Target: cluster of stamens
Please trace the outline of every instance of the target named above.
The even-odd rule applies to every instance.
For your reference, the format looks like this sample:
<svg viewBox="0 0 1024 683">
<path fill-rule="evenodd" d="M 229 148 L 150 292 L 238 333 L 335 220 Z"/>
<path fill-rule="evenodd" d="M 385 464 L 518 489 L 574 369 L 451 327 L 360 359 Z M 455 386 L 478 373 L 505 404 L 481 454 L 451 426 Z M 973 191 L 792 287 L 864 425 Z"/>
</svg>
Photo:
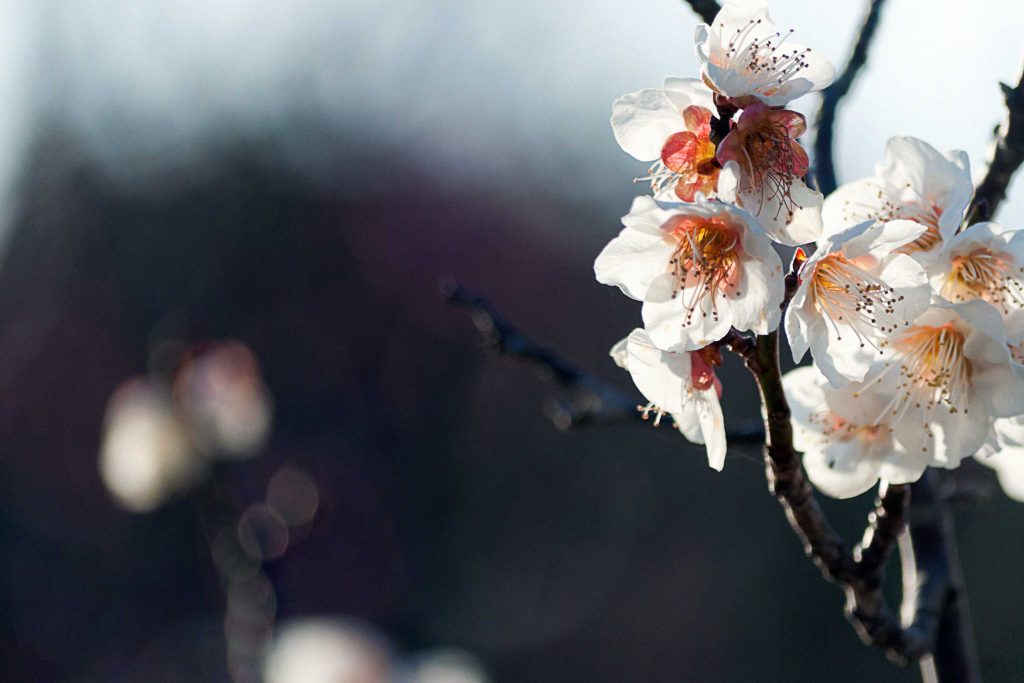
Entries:
<svg viewBox="0 0 1024 683">
<path fill-rule="evenodd" d="M 794 180 L 806 172 L 806 156 L 798 153 L 787 127 L 777 120 L 767 118 L 757 125 L 743 130 L 738 129 L 732 132 L 742 136 L 742 156 L 739 160 L 744 172 L 744 190 L 759 192 L 761 205 L 755 213 L 759 214 L 766 200 L 777 200 L 778 206 L 775 217 L 776 221 L 785 214 L 784 219 L 787 223 L 791 221 L 797 209 L 801 208 L 794 199 L 791 191 Z"/>
<path fill-rule="evenodd" d="M 648 169 L 647 176 L 632 179 L 634 183 L 646 182 L 650 182 L 653 194 L 659 194 L 661 190 L 674 184 L 679 180 L 681 173 L 668 168 L 660 158 L 652 164 Z"/>
<path fill-rule="evenodd" d="M 951 269 L 942 288 L 942 296 L 951 301 L 964 301 L 975 298 L 982 298 L 1007 313 L 1024 307 L 1024 282 L 1020 279 L 1024 272 L 1024 268 L 1019 267 L 1015 268 L 1002 257 L 984 248 L 978 248 L 969 253 L 953 257 L 951 261 Z"/>
<path fill-rule="evenodd" d="M 890 417 L 894 422 L 902 419 L 909 412 L 918 414 L 921 425 L 929 437 L 935 437 L 931 425 L 933 412 L 943 408 L 950 414 L 967 414 L 972 374 L 972 363 L 964 354 L 965 336 L 951 323 L 938 326 L 914 326 L 894 341 L 897 357 L 887 371 L 865 385 L 864 390 L 886 377 L 895 368 L 898 372 L 895 394 L 875 423 L 881 423 Z"/>
<path fill-rule="evenodd" d="M 669 263 L 675 282 L 672 298 L 684 297 L 685 316 L 684 325 L 689 325 L 693 321 L 695 312 L 700 308 L 702 318 L 709 315 L 704 302 L 709 300 L 712 319 L 718 321 L 718 298 L 727 295 L 726 291 L 735 281 L 735 272 L 739 266 L 740 247 L 738 231 L 731 226 L 704 219 L 686 218 L 678 221 L 671 231 L 670 238 L 676 240 L 676 246 Z M 740 296 L 741 292 L 734 291 L 735 296 Z"/>
<path fill-rule="evenodd" d="M 774 89 L 796 77 L 801 71 L 809 66 L 806 57 L 812 51 L 808 48 L 785 51 L 780 49 L 793 32 L 792 28 L 785 33 L 777 32 L 766 37 L 756 37 L 752 35 L 757 27 L 762 23 L 762 19 L 752 20 L 744 27 L 738 28 L 726 46 L 726 60 L 729 65 L 741 67 L 753 88 L 769 96 L 773 94 Z"/>
<path fill-rule="evenodd" d="M 943 211 L 933 202 L 927 200 L 918 193 L 918 198 L 904 201 L 897 201 L 883 188 L 877 188 L 877 203 L 870 205 L 862 205 L 846 200 L 843 207 L 843 218 L 846 223 L 853 224 L 869 221 L 886 222 L 899 219 L 911 220 L 926 227 L 926 231 L 912 242 L 898 249 L 897 253 L 907 254 L 930 251 L 943 240 L 938 225 Z M 905 188 L 912 191 L 912 185 L 908 183 Z"/>
<path fill-rule="evenodd" d="M 886 343 L 880 336 L 891 334 L 900 328 L 909 325 L 909 321 L 897 319 L 897 306 L 905 298 L 873 275 L 838 253 L 824 258 L 815 265 L 810 285 L 811 295 L 817 309 L 834 330 L 838 340 L 843 340 L 842 331 L 848 328 L 857 339 L 861 348 L 869 345 L 881 351 Z"/>
<path fill-rule="evenodd" d="M 812 413 L 809 417 L 809 423 L 818 425 L 822 441 L 827 443 L 833 440 L 841 442 L 848 442 L 855 438 L 866 440 L 874 440 L 884 430 L 891 433 L 893 429 L 887 425 L 859 425 L 844 419 L 827 409 Z"/>
<path fill-rule="evenodd" d="M 654 415 L 653 424 L 654 427 L 659 427 L 663 418 L 667 413 L 653 403 L 649 403 L 645 405 L 637 405 L 637 411 L 640 413 L 643 420 L 649 420 L 652 414 Z M 673 420 L 673 427 L 678 429 L 678 424 Z"/>
</svg>

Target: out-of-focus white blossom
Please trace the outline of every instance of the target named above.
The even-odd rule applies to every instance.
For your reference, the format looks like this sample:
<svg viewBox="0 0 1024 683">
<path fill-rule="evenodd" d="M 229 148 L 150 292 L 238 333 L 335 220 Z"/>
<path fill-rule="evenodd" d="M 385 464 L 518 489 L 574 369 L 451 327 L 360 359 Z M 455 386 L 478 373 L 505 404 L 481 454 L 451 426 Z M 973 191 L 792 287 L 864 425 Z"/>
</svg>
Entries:
<svg viewBox="0 0 1024 683">
<path fill-rule="evenodd" d="M 175 384 L 176 399 L 187 416 L 196 444 L 204 454 L 216 458 L 242 458 L 251 456 L 262 448 L 269 433 L 272 414 L 272 398 L 262 381 L 258 363 L 250 350 L 238 342 L 220 342 L 189 358 L 178 374 Z"/>
<path fill-rule="evenodd" d="M 119 388 L 112 397 L 107 408 L 99 464 L 102 480 L 119 504 L 132 512 L 146 512 L 154 509 L 176 494 L 187 490 L 206 475 L 206 462 L 194 456 L 187 429 L 175 415 L 170 397 L 166 392 L 144 380 L 132 380 Z"/>
<path fill-rule="evenodd" d="M 706 445 L 709 464 L 712 468 L 720 471 L 724 466 L 726 451 L 726 438 L 723 417 L 719 401 L 721 385 L 715 374 L 715 368 L 721 361 L 717 349 L 709 348 L 677 353 L 667 352 L 656 347 L 645 330 L 637 329 L 611 349 L 611 355 L 617 364 L 628 371 L 637 387 L 650 403 L 644 410 L 644 416 L 654 412 L 656 426 L 665 414 L 670 414 L 681 433 L 693 443 Z"/>
<path fill-rule="evenodd" d="M 417 657 L 406 679 L 406 683 L 486 683 L 489 679 L 484 669 L 474 656 L 462 651 L 453 649 L 443 649 L 425 652 Z"/>
<path fill-rule="evenodd" d="M 308 618 L 290 621 L 278 630 L 265 658 L 264 677 L 267 683 L 391 683 L 395 674 L 389 645 L 383 636 L 368 625 L 349 620 L 318 618 Z"/>
<path fill-rule="evenodd" d="M 272 409 L 272 399 L 260 376 L 258 364 L 251 351 L 237 342 L 221 342 L 206 345 L 186 359 L 172 383 L 163 378 L 130 380 L 116 392 L 109 402 L 99 463 L 102 479 L 121 506 L 135 513 L 153 510 L 174 495 L 192 489 L 208 475 L 210 461 L 250 457 L 262 448 L 269 433 Z"/>
<path fill-rule="evenodd" d="M 850 382 L 863 380 L 872 363 L 892 353 L 888 339 L 906 326 L 928 307 L 931 295 L 926 276 L 921 266 L 909 256 L 893 252 L 918 238 L 925 230 L 925 226 L 906 220 L 896 220 L 885 223 L 862 223 L 824 241 L 799 270 L 800 284 L 787 310 L 785 325 L 795 362 L 799 362 L 809 348 L 817 366 L 835 388 Z"/>
<path fill-rule="evenodd" d="M 922 140 L 910 137 L 893 137 L 888 142 L 884 161 L 876 165 L 873 176 L 842 185 L 825 200 L 822 213 L 826 237 L 866 221 L 912 220 L 926 226 L 926 232 L 901 249 L 926 265 L 936 258 L 947 240 L 953 236 L 960 225 L 974 190 L 966 153 L 958 150 L 942 154 Z"/>
<path fill-rule="evenodd" d="M 811 482 L 825 494 L 839 498 L 849 498 L 869 490 L 880 478 L 895 484 L 917 481 L 927 466 L 927 454 L 905 450 L 895 438 L 888 419 L 884 394 L 856 395 L 856 384 L 838 389 L 832 388 L 825 377 L 814 367 L 801 367 L 783 376 L 783 385 L 792 413 L 795 447 L 804 453 L 803 463 Z"/>
<path fill-rule="evenodd" d="M 800 96 L 826 87 L 834 80 L 835 70 L 828 60 L 810 49 L 791 40 L 792 31 L 779 32 L 769 15 L 766 3 L 762 0 L 727 0 L 711 25 L 699 25 L 695 35 L 697 57 L 702 70 L 702 77 L 713 90 L 742 107 L 758 100 L 770 106 L 780 106 Z"/>
<path fill-rule="evenodd" d="M 618 286 L 627 296 L 644 302 L 641 314 L 654 345 L 666 350 L 680 352 L 702 348 L 726 335 L 730 327 L 764 334 L 778 327 L 784 290 L 781 261 L 760 225 L 747 212 L 722 202 L 699 198 L 695 204 L 660 204 L 650 197 L 635 198 L 630 214 L 623 218 L 624 229 L 597 257 L 594 271 L 599 282 Z"/>
</svg>

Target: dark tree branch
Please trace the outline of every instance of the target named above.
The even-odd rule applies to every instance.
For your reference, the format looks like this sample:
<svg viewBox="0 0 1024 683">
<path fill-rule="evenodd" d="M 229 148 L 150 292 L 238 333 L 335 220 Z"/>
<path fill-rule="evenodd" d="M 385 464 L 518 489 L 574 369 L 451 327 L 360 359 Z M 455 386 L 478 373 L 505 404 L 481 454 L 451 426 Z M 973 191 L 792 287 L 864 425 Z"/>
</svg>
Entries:
<svg viewBox="0 0 1024 683">
<path fill-rule="evenodd" d="M 506 356 L 522 360 L 540 369 L 566 391 L 566 399 L 555 403 L 548 411 L 549 416 L 561 430 L 596 423 L 633 422 L 646 425 L 637 409 L 637 400 L 595 377 L 586 373 L 557 353 L 533 341 L 495 311 L 484 297 L 462 286 L 453 280 L 447 280 L 441 284 L 442 292 L 448 304 L 467 311 L 481 334 L 492 348 Z"/>
<path fill-rule="evenodd" d="M 712 24 L 715 17 L 721 9 L 719 3 L 715 0 L 687 0 L 687 2 L 696 14 L 698 14 L 704 22 L 709 25 Z"/>
<path fill-rule="evenodd" d="M 801 455 L 793 447 L 790 409 L 784 393 L 778 359 L 778 331 L 758 337 L 755 347 L 742 355 L 755 378 L 763 401 L 767 437 L 765 449 L 766 470 L 770 490 L 781 504 L 792 527 L 802 542 L 806 553 L 821 570 L 824 576 L 840 585 L 847 597 L 846 615 L 863 640 L 886 650 L 893 659 L 902 662 L 903 634 L 898 620 L 886 603 L 881 591 L 884 577 L 884 565 L 900 528 L 906 499 L 904 487 L 890 487 L 882 496 L 872 517 L 858 559 L 827 520 L 803 471 Z"/>
<path fill-rule="evenodd" d="M 942 490 L 937 471 L 928 470 L 922 478 L 911 486 L 912 504 L 908 528 L 917 585 L 905 607 L 906 611 L 914 614 L 913 624 L 907 629 L 911 657 L 932 653 L 932 662 L 923 662 L 922 666 L 933 665 L 939 681 L 975 682 L 981 680 L 959 558 L 956 545 L 952 514 L 949 508 L 947 492 Z"/>
<path fill-rule="evenodd" d="M 834 164 L 834 143 L 836 118 L 840 103 L 850 90 L 854 82 L 867 61 L 870 45 L 880 21 L 881 10 L 885 0 L 869 0 L 867 11 L 845 68 L 829 88 L 823 92 L 821 102 L 815 118 L 814 159 L 814 175 L 819 191 L 828 196 L 837 186 Z"/>
<path fill-rule="evenodd" d="M 935 472 L 930 470 L 914 485 L 888 485 L 883 482 L 860 544 L 851 553 L 842 537 L 833 530 L 816 499 L 802 468 L 802 456 L 793 446 L 791 414 L 783 388 L 779 359 L 778 330 L 753 340 L 734 333 L 722 342 L 741 357 L 755 378 L 762 400 L 766 435 L 765 456 L 769 489 L 781 504 L 804 549 L 828 579 L 837 583 L 846 595 L 846 615 L 863 641 L 882 649 L 891 660 L 900 664 L 919 660 L 923 672 L 933 670 L 939 683 L 980 680 L 947 497 L 934 491 Z M 908 625 L 905 629 L 887 603 L 882 591 L 887 561 L 901 536 L 907 536 L 904 569 L 903 614 Z M 784 312 L 799 284 L 797 273 L 800 265 L 796 254 L 785 280 L 785 294 L 782 306 Z M 905 520 L 910 509 L 909 529 Z"/>
<path fill-rule="evenodd" d="M 994 217 L 1001 203 L 1005 198 L 1008 187 L 1015 172 L 1024 160 L 1024 67 L 1016 85 L 1012 87 L 1002 83 L 1000 85 L 1005 99 L 1007 110 L 1006 118 L 996 130 L 985 175 L 977 188 L 967 213 L 967 224 L 990 220 Z"/>
</svg>

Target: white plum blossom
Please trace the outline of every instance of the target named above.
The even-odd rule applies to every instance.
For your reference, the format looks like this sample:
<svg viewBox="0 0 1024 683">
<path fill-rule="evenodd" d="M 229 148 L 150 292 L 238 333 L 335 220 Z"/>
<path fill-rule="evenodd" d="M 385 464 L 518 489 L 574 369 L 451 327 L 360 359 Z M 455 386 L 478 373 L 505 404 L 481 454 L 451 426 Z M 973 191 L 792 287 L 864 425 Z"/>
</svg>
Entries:
<svg viewBox="0 0 1024 683">
<path fill-rule="evenodd" d="M 721 386 L 713 370 L 721 361 L 718 350 L 714 347 L 679 353 L 666 352 L 656 347 L 645 330 L 635 329 L 631 334 L 613 347 L 610 353 L 617 365 L 628 371 L 637 387 L 649 402 L 642 410 L 645 418 L 652 412 L 655 416 L 654 424 L 658 425 L 665 414 L 670 414 L 679 430 L 690 442 L 706 445 L 709 466 L 720 472 L 724 466 L 726 451 L 726 439 L 723 417 L 719 401 Z"/>
<path fill-rule="evenodd" d="M 1024 310 L 1024 231 L 1006 229 L 996 223 L 982 222 L 971 226 L 947 240 L 946 247 L 928 269 L 933 289 L 946 300 L 957 302 L 980 298 L 990 303 L 1005 317 Z"/>
<path fill-rule="evenodd" d="M 615 137 L 622 149 L 640 161 L 654 162 L 647 177 L 638 180 L 650 180 L 656 196 L 671 200 L 693 201 L 698 191 L 709 197 L 714 193 L 720 168 L 715 159 L 715 146 L 710 140 L 710 121 L 715 108 L 711 91 L 698 79 L 667 78 L 661 88 L 646 89 L 622 96 L 613 103 L 611 123 Z"/>
<path fill-rule="evenodd" d="M 808 155 L 796 139 L 806 131 L 806 119 L 797 112 L 781 109 L 772 109 L 761 103 L 754 103 L 744 109 L 716 150 L 716 159 L 724 167 L 719 177 L 718 192 L 723 200 L 736 203 L 758 218 L 772 239 L 791 247 L 816 241 L 822 233 L 821 209 L 824 196 L 806 186 L 802 179 L 810 169 Z"/>
<path fill-rule="evenodd" d="M 955 150 L 942 154 L 922 140 L 911 137 L 893 137 L 888 141 L 884 161 L 876 165 L 873 176 L 842 185 L 825 200 L 822 215 L 826 237 L 864 221 L 914 220 L 928 229 L 917 239 L 902 249 L 926 265 L 937 257 L 945 241 L 951 238 L 960 226 L 973 193 L 968 157 L 964 151 Z"/>
<path fill-rule="evenodd" d="M 936 298 L 930 308 L 907 327 L 890 336 L 891 358 L 877 363 L 855 395 L 859 400 L 879 391 L 892 397 L 877 419 L 894 425 L 900 441 L 908 451 L 927 453 L 931 465 L 955 469 L 963 458 L 974 454 L 985 442 L 993 418 L 1024 414 L 1024 386 L 1018 373 L 1013 371 L 1002 319 L 992 305 L 980 300 L 952 304 Z"/>
<path fill-rule="evenodd" d="M 1020 502 L 1024 502 L 1024 415 L 1015 417 L 996 419 L 993 424 L 989 442 L 975 458 L 979 462 L 995 470 L 1001 487 L 1009 497 Z"/>
<path fill-rule="evenodd" d="M 764 335 L 778 327 L 784 293 L 782 263 L 760 225 L 746 212 L 731 205 L 698 197 L 694 204 L 662 204 L 649 197 L 636 197 L 630 213 L 623 218 L 624 230 L 606 246 L 594 263 L 597 281 L 619 287 L 627 296 L 643 302 L 642 315 L 645 326 L 656 346 L 669 351 L 682 352 L 701 348 L 724 337 L 731 327 Z"/>
<path fill-rule="evenodd" d="M 835 70 L 829 61 L 808 48 L 790 41 L 792 31 L 779 32 L 769 16 L 767 5 L 763 0 L 728 0 L 710 25 L 700 25 L 695 33 L 696 51 L 704 80 L 713 90 L 742 107 L 758 100 L 770 106 L 780 106 L 800 96 L 826 87 L 834 80 Z"/>
<path fill-rule="evenodd" d="M 783 376 L 783 386 L 791 408 L 794 431 L 794 447 L 804 453 L 803 463 L 810 480 L 822 492 L 835 498 L 849 498 L 869 490 L 880 478 L 892 484 L 910 483 L 920 478 L 928 463 L 927 456 L 919 451 L 908 451 L 895 439 L 893 429 L 886 420 L 877 420 L 879 413 L 885 414 L 886 401 L 883 393 L 855 397 L 856 385 L 849 385 L 840 389 L 831 388 L 826 378 L 813 367 L 801 367 Z"/>
<path fill-rule="evenodd" d="M 799 363 L 809 348 L 816 364 L 834 388 L 863 379 L 873 363 L 891 352 L 887 339 L 893 334 L 905 327 L 928 307 L 931 295 L 924 269 L 909 256 L 893 252 L 918 238 L 926 227 L 910 221 L 897 220 L 884 223 L 862 223 L 824 241 L 813 255 L 804 262 L 798 273 L 800 284 L 786 312 L 785 326 L 795 361 Z"/>
</svg>

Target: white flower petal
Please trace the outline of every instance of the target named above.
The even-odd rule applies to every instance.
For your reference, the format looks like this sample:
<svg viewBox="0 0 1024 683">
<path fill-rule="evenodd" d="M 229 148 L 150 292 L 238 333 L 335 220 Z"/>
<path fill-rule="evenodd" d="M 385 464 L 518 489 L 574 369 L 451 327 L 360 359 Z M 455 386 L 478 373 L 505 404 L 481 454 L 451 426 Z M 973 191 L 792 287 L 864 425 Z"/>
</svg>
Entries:
<svg viewBox="0 0 1024 683">
<path fill-rule="evenodd" d="M 643 89 L 623 96 L 614 101 L 612 108 L 611 123 L 616 140 L 625 152 L 642 161 L 652 161 L 659 158 L 665 142 L 670 135 L 687 129 L 681 113 L 661 88 Z"/>
</svg>

